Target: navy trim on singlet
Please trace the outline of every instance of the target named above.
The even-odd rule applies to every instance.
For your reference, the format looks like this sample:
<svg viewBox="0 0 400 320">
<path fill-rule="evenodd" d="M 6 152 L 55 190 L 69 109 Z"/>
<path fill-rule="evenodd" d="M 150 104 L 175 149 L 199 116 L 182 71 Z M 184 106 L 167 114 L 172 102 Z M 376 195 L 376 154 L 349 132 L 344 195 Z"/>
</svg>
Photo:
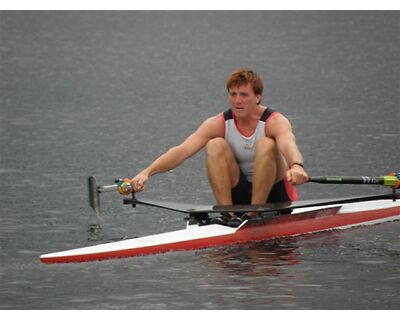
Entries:
<svg viewBox="0 0 400 320">
<path fill-rule="evenodd" d="M 233 119 L 233 114 L 232 109 L 230 109 L 226 110 L 223 114 L 224 116 L 224 120 L 226 121 L 232 119 Z"/>
<path fill-rule="evenodd" d="M 276 111 L 268 107 L 263 112 L 263 113 L 260 118 L 260 121 L 266 122 L 269 117 Z M 223 113 L 225 121 L 233 119 L 233 114 L 232 109 L 228 109 Z"/>
<path fill-rule="evenodd" d="M 269 108 L 265 109 L 260 119 L 260 121 L 266 122 L 269 117 L 276 111 L 268 107 Z"/>
</svg>

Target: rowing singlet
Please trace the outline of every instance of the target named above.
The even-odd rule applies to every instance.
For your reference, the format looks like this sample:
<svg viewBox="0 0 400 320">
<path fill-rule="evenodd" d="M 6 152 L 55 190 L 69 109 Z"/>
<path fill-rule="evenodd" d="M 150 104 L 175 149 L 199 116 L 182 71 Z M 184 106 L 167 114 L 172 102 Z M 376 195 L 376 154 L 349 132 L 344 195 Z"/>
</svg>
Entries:
<svg viewBox="0 0 400 320">
<path fill-rule="evenodd" d="M 268 119 L 275 111 L 268 107 L 263 113 L 258 123 L 254 132 L 251 136 L 246 136 L 240 132 L 236 125 L 233 115 L 232 110 L 230 109 L 224 112 L 223 115 L 225 123 L 225 140 L 229 143 L 241 169 L 249 182 L 252 182 L 253 165 L 255 150 L 255 144 L 257 140 L 265 136 L 265 125 Z"/>
</svg>

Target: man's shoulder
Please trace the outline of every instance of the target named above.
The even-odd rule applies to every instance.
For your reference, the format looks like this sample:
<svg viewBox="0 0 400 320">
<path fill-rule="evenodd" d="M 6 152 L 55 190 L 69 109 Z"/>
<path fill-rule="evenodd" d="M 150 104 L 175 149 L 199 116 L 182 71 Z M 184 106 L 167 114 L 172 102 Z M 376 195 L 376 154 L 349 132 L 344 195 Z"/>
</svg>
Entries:
<svg viewBox="0 0 400 320">
<path fill-rule="evenodd" d="M 274 109 L 268 107 L 265 111 L 263 116 L 266 116 L 267 120 L 268 121 L 272 122 L 277 121 L 288 121 L 288 118 L 282 113 L 281 112 Z"/>
<path fill-rule="evenodd" d="M 265 131 L 267 135 L 273 137 L 281 133 L 286 132 L 291 130 L 291 125 L 287 117 L 286 116 L 279 112 L 274 112 L 274 113 L 270 115 L 270 116 L 265 124 Z"/>
<path fill-rule="evenodd" d="M 218 114 L 210 117 L 205 120 L 201 126 L 202 127 L 207 130 L 220 132 L 224 127 L 224 116 L 223 112 L 222 112 Z"/>
<path fill-rule="evenodd" d="M 224 112 L 222 112 L 218 114 L 209 118 L 209 120 L 213 123 L 218 126 L 224 126 L 225 116 L 224 117 Z"/>
<path fill-rule="evenodd" d="M 206 122 L 208 122 L 209 133 L 214 137 L 224 137 L 225 133 L 225 112 L 221 112 L 211 117 L 206 120 Z"/>
</svg>

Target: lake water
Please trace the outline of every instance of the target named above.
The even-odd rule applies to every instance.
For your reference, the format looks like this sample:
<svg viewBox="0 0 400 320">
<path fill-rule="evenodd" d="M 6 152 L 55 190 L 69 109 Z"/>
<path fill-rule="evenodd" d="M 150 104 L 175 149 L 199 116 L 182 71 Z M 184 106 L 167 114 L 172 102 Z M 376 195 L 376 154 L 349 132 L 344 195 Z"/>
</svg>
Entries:
<svg viewBox="0 0 400 320">
<path fill-rule="evenodd" d="M 4 12 L 0 13 L 0 249 L 0 309 L 370 309 L 400 309 L 400 222 L 272 241 L 91 263 L 46 265 L 39 262 L 40 254 L 180 229 L 185 226 L 182 215 L 149 208 L 123 206 L 119 194 L 105 194 L 102 198 L 103 215 L 100 220 L 87 205 L 86 176 L 96 174 L 100 184 L 110 184 L 117 177 L 134 175 L 162 152 L 180 142 L 205 119 L 229 108 L 224 83 L 229 72 L 241 66 L 253 67 L 264 78 L 266 85 L 263 103 L 282 112 L 291 120 L 308 172 L 312 175 L 383 175 L 399 169 L 400 110 L 399 105 L 399 12 L 261 12 L 254 11 L 214 12 Z M 214 203 L 204 170 L 204 156 L 201 152 L 174 171 L 151 178 L 145 191 L 146 198 L 202 204 Z M 381 187 L 325 186 L 308 184 L 298 188 L 301 198 L 306 199 L 368 194 L 383 191 Z"/>
</svg>

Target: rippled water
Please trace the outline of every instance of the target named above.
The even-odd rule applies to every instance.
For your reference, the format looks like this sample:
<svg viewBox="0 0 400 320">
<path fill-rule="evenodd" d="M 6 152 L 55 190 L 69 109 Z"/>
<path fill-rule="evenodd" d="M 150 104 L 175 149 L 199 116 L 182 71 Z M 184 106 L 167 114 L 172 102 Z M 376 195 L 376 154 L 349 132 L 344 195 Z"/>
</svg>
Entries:
<svg viewBox="0 0 400 320">
<path fill-rule="evenodd" d="M 286 114 L 291 120 L 310 174 L 381 175 L 399 168 L 399 73 L 398 12 L 269 13 L 265 12 L 90 12 L 80 13 L 0 12 L 0 86 L 0 202 L 0 309 L 399 309 L 400 284 L 400 222 L 267 242 L 262 242 L 201 250 L 80 264 L 43 265 L 38 258 L 40 254 L 179 229 L 185 226 L 182 215 L 149 208 L 134 209 L 122 205 L 119 195 L 109 194 L 102 196 L 103 215 L 100 220 L 87 205 L 86 176 L 95 172 L 101 184 L 111 183 L 117 176 L 132 175 L 160 153 L 181 140 L 206 118 L 228 108 L 224 86 L 225 76 L 237 66 L 252 66 L 265 78 L 267 87 L 263 102 Z M 146 198 L 211 204 L 213 198 L 205 175 L 203 154 L 201 153 L 173 172 L 155 177 L 149 182 Z M 303 199 L 367 194 L 383 191 L 376 187 L 320 186 L 309 184 L 298 189 Z"/>
</svg>

